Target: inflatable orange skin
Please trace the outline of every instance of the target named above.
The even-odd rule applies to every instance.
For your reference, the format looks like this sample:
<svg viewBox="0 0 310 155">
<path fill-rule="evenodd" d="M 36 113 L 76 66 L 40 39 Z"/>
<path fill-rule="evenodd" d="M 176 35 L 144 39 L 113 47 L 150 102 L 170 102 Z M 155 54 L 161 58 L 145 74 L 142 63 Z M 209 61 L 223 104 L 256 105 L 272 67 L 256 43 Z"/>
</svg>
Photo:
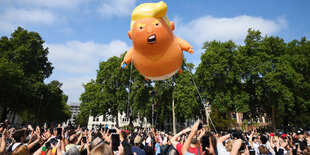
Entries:
<svg viewBox="0 0 310 155">
<path fill-rule="evenodd" d="M 170 21 L 170 26 L 161 18 L 145 18 L 134 21 L 136 22 L 133 24 L 132 31 L 128 31 L 129 38 L 132 39 L 133 47 L 127 52 L 121 66 L 126 67 L 132 60 L 136 68 L 146 79 L 159 80 L 163 80 L 171 77 L 177 72 L 182 73 L 181 67 L 183 60 L 183 50 L 193 54 L 193 47 L 191 47 L 189 43 L 182 39 L 177 37 L 173 33 L 174 27 L 174 23 Z"/>
</svg>

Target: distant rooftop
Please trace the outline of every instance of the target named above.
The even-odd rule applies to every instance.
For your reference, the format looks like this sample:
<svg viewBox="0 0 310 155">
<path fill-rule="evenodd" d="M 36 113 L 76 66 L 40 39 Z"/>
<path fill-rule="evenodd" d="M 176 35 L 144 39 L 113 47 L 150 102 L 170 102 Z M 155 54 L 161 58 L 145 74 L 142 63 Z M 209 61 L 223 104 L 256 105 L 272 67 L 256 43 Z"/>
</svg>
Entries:
<svg viewBox="0 0 310 155">
<path fill-rule="evenodd" d="M 71 106 L 80 106 L 80 103 L 78 102 L 71 102 L 71 103 L 67 105 Z"/>
</svg>

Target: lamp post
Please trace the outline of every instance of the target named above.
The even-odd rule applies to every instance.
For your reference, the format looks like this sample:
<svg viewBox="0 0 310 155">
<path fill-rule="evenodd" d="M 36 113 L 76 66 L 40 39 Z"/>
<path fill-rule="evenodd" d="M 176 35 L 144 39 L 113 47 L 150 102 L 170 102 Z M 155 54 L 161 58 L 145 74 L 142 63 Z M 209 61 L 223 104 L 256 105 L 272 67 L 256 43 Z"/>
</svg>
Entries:
<svg viewBox="0 0 310 155">
<path fill-rule="evenodd" d="M 153 99 L 152 108 L 152 128 L 154 128 L 154 102 L 155 104 L 154 99 L 155 95 L 156 97 L 156 92 L 153 90 L 152 89 L 151 95 Z"/>
</svg>

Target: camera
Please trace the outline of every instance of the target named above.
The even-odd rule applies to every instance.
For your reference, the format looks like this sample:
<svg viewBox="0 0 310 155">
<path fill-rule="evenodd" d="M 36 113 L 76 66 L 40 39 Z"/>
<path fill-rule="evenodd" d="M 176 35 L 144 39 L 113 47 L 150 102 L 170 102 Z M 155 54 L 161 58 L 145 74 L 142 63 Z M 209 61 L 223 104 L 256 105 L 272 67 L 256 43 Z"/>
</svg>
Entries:
<svg viewBox="0 0 310 155">
<path fill-rule="evenodd" d="M 201 122 L 199 122 L 198 129 L 198 130 L 202 129 L 203 126 Z"/>
<path fill-rule="evenodd" d="M 58 142 L 56 138 L 51 138 L 46 144 L 46 148 L 48 149 L 52 149 L 51 143 L 52 144 L 55 146 L 56 146 Z"/>
</svg>

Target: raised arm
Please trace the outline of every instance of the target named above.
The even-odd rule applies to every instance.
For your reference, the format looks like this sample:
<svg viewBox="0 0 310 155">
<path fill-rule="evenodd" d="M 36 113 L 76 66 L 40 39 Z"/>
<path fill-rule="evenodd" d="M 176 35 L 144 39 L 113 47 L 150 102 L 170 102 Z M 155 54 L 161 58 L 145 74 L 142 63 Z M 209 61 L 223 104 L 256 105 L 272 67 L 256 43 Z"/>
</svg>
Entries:
<svg viewBox="0 0 310 155">
<path fill-rule="evenodd" d="M 39 134 L 37 132 L 36 135 L 37 139 L 33 142 L 28 145 L 27 147 L 29 150 L 33 148 L 35 145 L 39 143 L 41 138 Z"/>
<path fill-rule="evenodd" d="M 231 136 L 229 135 L 231 134 L 227 134 L 227 135 L 221 137 L 217 139 L 217 144 L 222 143 Z"/>
<path fill-rule="evenodd" d="M 170 140 L 174 148 L 176 148 L 176 146 L 178 143 L 177 138 L 178 140 L 178 136 L 179 137 L 184 133 L 186 133 L 192 130 L 190 128 L 186 128 L 188 129 L 183 129 L 185 130 L 181 131 L 172 137 Z"/>
<path fill-rule="evenodd" d="M 238 139 L 234 141 L 233 144 L 233 145 L 230 155 L 237 155 L 239 151 L 240 146 L 241 148 L 242 140 L 240 139 Z"/>
<path fill-rule="evenodd" d="M 179 45 L 182 50 L 185 51 L 186 51 L 192 54 L 194 53 L 193 47 L 186 41 L 180 38 L 176 37 Z"/>
<path fill-rule="evenodd" d="M 151 131 L 155 140 L 155 143 L 158 143 L 159 141 L 155 133 L 154 128 L 152 128 Z"/>
<path fill-rule="evenodd" d="M 129 63 L 130 64 L 131 63 L 133 54 L 133 48 L 130 48 L 128 52 L 126 53 L 122 63 L 121 64 L 121 68 L 123 69 L 127 67 Z"/>
<path fill-rule="evenodd" d="M 6 144 L 7 129 L 4 129 L 4 133 L 3 131 L 2 136 L 0 140 L 0 154 L 5 154 Z"/>
<path fill-rule="evenodd" d="M 183 155 L 188 152 L 190 145 L 192 139 L 198 130 L 199 122 L 196 122 L 193 126 L 191 131 L 182 148 L 181 151 Z"/>
</svg>

